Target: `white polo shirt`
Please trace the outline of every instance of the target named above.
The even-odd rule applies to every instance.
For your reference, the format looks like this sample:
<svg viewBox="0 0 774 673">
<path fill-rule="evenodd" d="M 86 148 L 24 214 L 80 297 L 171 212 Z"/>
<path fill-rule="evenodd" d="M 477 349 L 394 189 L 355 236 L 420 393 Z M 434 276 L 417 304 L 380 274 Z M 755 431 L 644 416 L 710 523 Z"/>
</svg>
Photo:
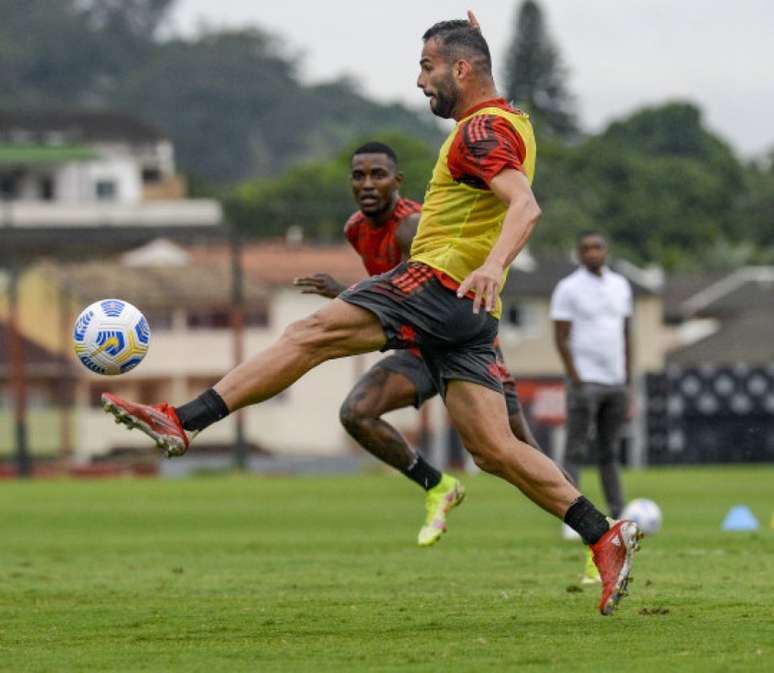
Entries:
<svg viewBox="0 0 774 673">
<path fill-rule="evenodd" d="M 623 276 L 604 266 L 600 277 L 580 266 L 576 271 L 559 282 L 552 295 L 550 315 L 553 321 L 571 321 L 570 349 L 575 367 L 582 381 L 614 385 L 624 384 L 626 380 L 624 321 L 632 312 L 632 294 L 630 284 Z"/>
</svg>

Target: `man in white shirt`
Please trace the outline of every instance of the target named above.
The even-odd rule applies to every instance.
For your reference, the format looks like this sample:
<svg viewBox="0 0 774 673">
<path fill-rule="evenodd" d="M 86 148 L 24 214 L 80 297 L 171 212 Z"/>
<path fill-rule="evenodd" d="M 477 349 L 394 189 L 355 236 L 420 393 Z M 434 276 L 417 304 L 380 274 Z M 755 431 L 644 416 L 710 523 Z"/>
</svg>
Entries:
<svg viewBox="0 0 774 673">
<path fill-rule="evenodd" d="M 626 420 L 629 401 L 628 385 L 631 379 L 629 325 L 632 312 L 632 293 L 628 280 L 606 267 L 607 246 L 604 236 L 595 230 L 579 234 L 577 248 L 580 265 L 577 270 L 560 281 L 553 293 L 551 304 L 551 317 L 554 323 L 555 342 L 567 376 L 567 430 L 563 466 L 578 486 L 580 469 L 585 457 L 590 433 L 596 429 L 597 455 L 602 484 L 611 518 L 619 518 L 624 505 L 617 460 L 617 450 L 622 428 Z"/>
</svg>

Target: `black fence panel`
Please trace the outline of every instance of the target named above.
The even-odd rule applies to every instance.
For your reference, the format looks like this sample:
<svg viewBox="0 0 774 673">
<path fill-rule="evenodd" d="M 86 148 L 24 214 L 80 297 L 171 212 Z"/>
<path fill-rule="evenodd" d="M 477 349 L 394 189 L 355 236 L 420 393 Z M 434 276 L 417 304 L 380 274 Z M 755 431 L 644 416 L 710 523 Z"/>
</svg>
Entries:
<svg viewBox="0 0 774 673">
<path fill-rule="evenodd" d="M 774 461 L 774 365 L 753 367 L 739 364 L 728 366 L 670 367 L 662 374 L 650 374 L 646 376 L 648 444 L 648 459 L 650 464 L 681 464 L 704 463 L 757 462 Z"/>
</svg>

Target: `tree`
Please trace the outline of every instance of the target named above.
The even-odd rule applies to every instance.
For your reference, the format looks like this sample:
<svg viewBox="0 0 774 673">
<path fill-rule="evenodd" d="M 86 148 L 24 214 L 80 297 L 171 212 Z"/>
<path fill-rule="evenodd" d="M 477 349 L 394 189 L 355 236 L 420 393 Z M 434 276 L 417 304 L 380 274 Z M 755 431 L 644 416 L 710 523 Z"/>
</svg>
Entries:
<svg viewBox="0 0 774 673">
<path fill-rule="evenodd" d="M 774 263 L 774 150 L 768 157 L 760 161 L 754 162 L 747 168 L 745 175 L 746 189 L 739 205 L 738 214 L 736 218 L 736 227 L 742 237 L 755 243 L 757 247 L 757 253 L 754 257 L 755 261 L 762 263 Z"/>
<path fill-rule="evenodd" d="M 54 103 L 72 105 L 96 86 L 101 70 L 100 47 L 98 38 L 87 26 L 72 2 L 49 2 L 45 0 L 0 0 L 0 15 L 4 18 L 0 23 L 0 104 L 5 108 L 41 106 Z"/>
<path fill-rule="evenodd" d="M 344 79 L 307 87 L 298 78 L 296 58 L 288 55 L 277 38 L 257 28 L 208 31 L 189 39 L 161 37 L 159 30 L 175 0 L 0 0 L 0 105 L 6 108 L 87 108 L 123 110 L 150 123 L 168 135 L 175 145 L 179 166 L 192 178 L 223 186 L 253 176 L 281 175 L 294 164 L 330 156 L 356 137 L 373 129 L 392 128 L 427 139 L 438 140 L 441 133 L 433 120 L 398 105 L 381 105 L 361 96 L 356 86 Z"/>
<path fill-rule="evenodd" d="M 578 133 L 574 100 L 566 86 L 567 71 L 562 62 L 558 49 L 549 37 L 541 9 L 534 0 L 524 0 L 516 14 L 515 33 L 508 51 L 505 67 L 505 88 L 507 96 L 531 114 L 537 130 L 567 140 L 575 138 Z"/>
<path fill-rule="evenodd" d="M 284 235 L 289 226 L 301 226 L 308 239 L 326 242 L 340 241 L 343 224 L 356 207 L 353 202 L 349 180 L 351 154 L 357 146 L 369 140 L 378 140 L 391 145 L 396 152 L 405 181 L 401 191 L 403 196 L 421 201 L 435 158 L 435 150 L 423 142 L 406 135 L 388 131 L 371 133 L 350 143 L 332 159 L 305 164 L 291 169 L 284 176 L 246 181 L 229 191 L 226 197 L 228 218 L 249 235 L 262 238 Z"/>
<path fill-rule="evenodd" d="M 640 263 L 657 262 L 668 268 L 698 268 L 710 261 L 716 265 L 718 250 L 734 248 L 738 253 L 745 250 L 738 245 L 749 239 L 739 221 L 740 207 L 747 193 L 743 168 L 728 146 L 704 127 L 699 110 L 689 103 L 672 103 L 641 110 L 625 119 L 614 122 L 600 135 L 571 146 L 555 141 L 543 142 L 535 190 L 545 213 L 534 238 L 534 247 L 573 247 L 576 232 L 591 227 L 600 228 L 608 233 L 617 251 Z M 764 197 L 760 207 L 767 207 Z"/>
</svg>

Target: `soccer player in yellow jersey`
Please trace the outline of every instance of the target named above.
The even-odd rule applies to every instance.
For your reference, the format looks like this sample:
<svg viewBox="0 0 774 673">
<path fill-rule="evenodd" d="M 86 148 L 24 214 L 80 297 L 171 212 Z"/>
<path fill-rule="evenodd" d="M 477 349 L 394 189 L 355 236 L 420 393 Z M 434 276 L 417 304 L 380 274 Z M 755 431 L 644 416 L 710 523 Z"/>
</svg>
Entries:
<svg viewBox="0 0 774 673">
<path fill-rule="evenodd" d="M 602 579 L 601 614 L 611 614 L 626 592 L 632 559 L 641 532 L 632 521 L 611 522 L 567 480 L 557 465 L 542 453 L 516 438 L 510 430 L 493 347 L 498 325 L 500 288 L 511 263 L 526 243 L 541 213 L 529 185 L 535 166 L 535 144 L 528 117 L 499 98 L 492 78 L 491 57 L 484 37 L 472 21 L 445 21 L 432 26 L 424 35 L 417 85 L 430 100 L 430 108 L 436 115 L 458 121 L 442 148 L 427 191 L 410 259 L 386 273 L 363 280 L 314 314 L 290 325 L 278 341 L 228 373 L 213 387 L 182 407 L 137 405 L 105 392 L 102 405 L 121 422 L 144 431 L 171 455 L 183 454 L 195 434 L 239 408 L 272 398 L 314 367 L 329 359 L 378 350 L 418 347 L 466 447 L 480 468 L 508 481 L 544 510 L 563 520 L 589 544 Z"/>
</svg>

